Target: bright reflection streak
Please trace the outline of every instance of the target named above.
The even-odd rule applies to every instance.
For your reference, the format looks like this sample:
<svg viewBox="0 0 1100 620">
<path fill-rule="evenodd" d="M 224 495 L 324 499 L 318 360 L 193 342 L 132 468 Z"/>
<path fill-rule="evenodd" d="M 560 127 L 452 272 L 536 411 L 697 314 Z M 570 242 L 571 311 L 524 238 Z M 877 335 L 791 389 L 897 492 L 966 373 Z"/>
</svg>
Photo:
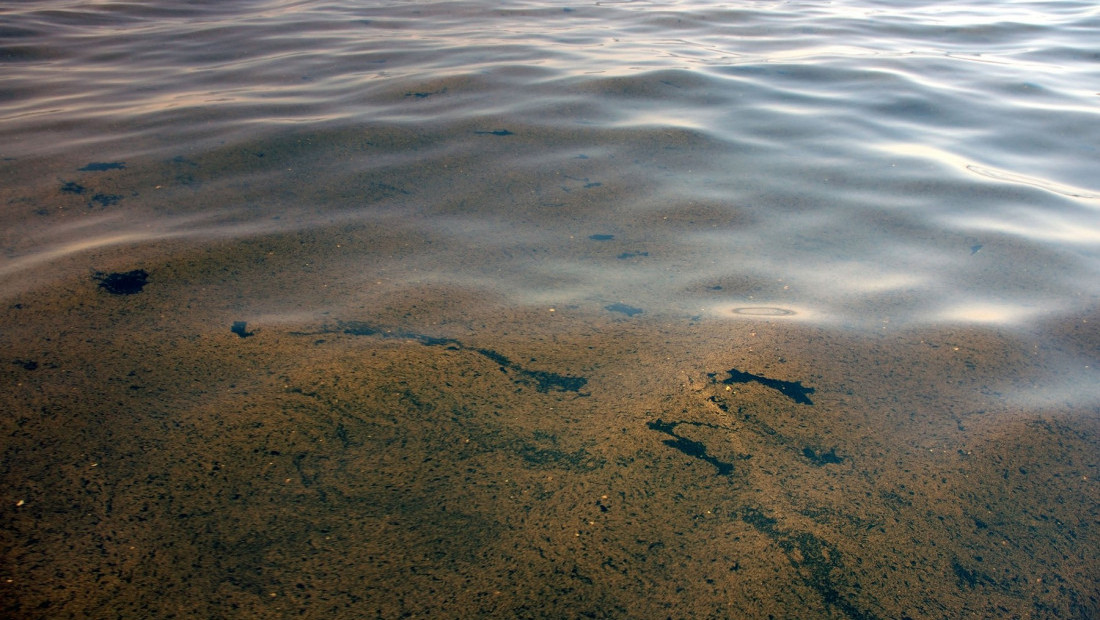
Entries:
<svg viewBox="0 0 1100 620">
<path fill-rule="evenodd" d="M 935 315 L 938 321 L 950 323 L 973 323 L 993 325 L 1001 325 L 1018 324 L 1037 315 L 1038 310 L 1014 305 L 988 302 L 973 302 L 947 307 Z M 1049 311 L 1049 307 L 1044 309 Z"/>
<path fill-rule="evenodd" d="M 1079 222 L 1056 213 L 1045 212 L 1039 213 L 1021 212 L 1017 213 L 1009 212 L 993 216 L 971 215 L 967 216 L 957 215 L 945 218 L 954 226 L 961 228 L 1005 233 L 1034 240 L 1039 239 L 1051 242 L 1086 245 L 1100 243 L 1100 228 L 1087 226 Z"/>
<path fill-rule="evenodd" d="M 932 160 L 972 174 L 975 174 L 994 181 L 1031 186 L 1069 197 L 1091 201 L 1100 201 L 1100 193 L 1090 189 L 1073 186 L 978 164 L 963 157 L 929 145 L 914 143 L 884 143 L 874 147 L 890 154 Z"/>
</svg>

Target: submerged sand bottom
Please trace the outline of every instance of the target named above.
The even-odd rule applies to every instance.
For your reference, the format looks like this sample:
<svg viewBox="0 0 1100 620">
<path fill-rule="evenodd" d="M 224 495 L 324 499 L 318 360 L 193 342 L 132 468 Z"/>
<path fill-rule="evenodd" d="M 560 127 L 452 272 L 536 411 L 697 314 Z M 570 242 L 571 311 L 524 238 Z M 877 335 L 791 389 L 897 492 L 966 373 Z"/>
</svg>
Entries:
<svg viewBox="0 0 1100 620">
<path fill-rule="evenodd" d="M 987 330 L 963 329 L 850 336 L 763 316 L 731 321 L 672 320 L 566 308 L 510 310 L 440 286 L 415 287 L 383 304 L 295 321 L 265 321 L 204 300 L 212 291 L 172 285 L 164 265 L 151 267 L 150 285 L 135 295 L 111 295 L 86 276 L 22 295 L 4 307 L 3 363 L 0 609 L 9 617 L 649 617 L 824 617 L 851 618 L 1041 617 L 1086 618 L 1100 614 L 1097 410 L 1076 406 L 1021 409 L 996 392 L 1006 381 L 1040 381 L 1044 355 L 1032 342 Z M 1070 323 L 1059 346 L 1089 351 L 1098 342 L 1093 323 Z"/>
</svg>

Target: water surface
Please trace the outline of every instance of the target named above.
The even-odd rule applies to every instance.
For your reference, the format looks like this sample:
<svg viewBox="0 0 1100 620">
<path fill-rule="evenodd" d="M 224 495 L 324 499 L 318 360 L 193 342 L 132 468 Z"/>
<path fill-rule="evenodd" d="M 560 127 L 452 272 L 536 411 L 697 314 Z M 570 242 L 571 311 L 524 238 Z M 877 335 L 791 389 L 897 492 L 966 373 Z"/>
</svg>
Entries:
<svg viewBox="0 0 1100 620">
<path fill-rule="evenodd" d="M 0 9 L 0 215 L 4 442 L 2 605 L 9 615 L 576 617 L 1094 617 L 1098 612 L 1098 500 L 1100 225 L 1097 11 L 1090 3 L 660 2 L 545 3 L 260 1 L 223 4 L 36 2 Z"/>
</svg>

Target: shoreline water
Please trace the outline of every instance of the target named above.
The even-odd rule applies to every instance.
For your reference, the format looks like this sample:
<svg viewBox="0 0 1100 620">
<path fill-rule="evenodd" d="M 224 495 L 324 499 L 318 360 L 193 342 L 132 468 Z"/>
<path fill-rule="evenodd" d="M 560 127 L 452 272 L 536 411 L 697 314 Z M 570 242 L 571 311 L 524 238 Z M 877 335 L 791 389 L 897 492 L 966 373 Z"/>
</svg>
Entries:
<svg viewBox="0 0 1100 620">
<path fill-rule="evenodd" d="M 860 618 L 987 613 L 1089 615 L 1095 538 L 1097 419 L 1095 402 L 1027 408 L 1002 393 L 1006 384 L 1043 386 L 1043 361 L 1069 349 L 1088 356 L 1098 320 L 1072 321 L 1046 331 L 1065 334 L 1042 342 L 973 326 L 862 336 L 765 317 L 730 322 L 677 320 L 566 308 L 509 309 L 478 294 L 435 285 L 409 288 L 345 314 L 267 321 L 248 310 L 248 283 L 268 268 L 229 243 L 222 255 L 205 246 L 148 268 L 149 279 L 138 292 L 114 295 L 89 275 L 21 295 L 5 308 L 5 331 L 6 419 L 6 610 L 28 617 L 73 613 L 302 614 L 306 616 L 515 615 L 538 617 L 591 613 L 601 617 L 815 614 Z M 238 267 L 239 287 L 224 273 Z"/>
<path fill-rule="evenodd" d="M 844 618 L 1095 617 L 1099 614 L 1100 270 L 1095 99 L 1097 10 L 1085 2 L 888 6 L 862 0 L 741 7 L 647 3 L 505 7 L 433 2 L 364 8 L 325 1 L 260 2 L 245 6 L 78 5 L 53 1 L 1 8 L 0 55 L 7 95 L 0 98 L 0 523 L 0 613 L 15 617 L 840 617 Z"/>
</svg>

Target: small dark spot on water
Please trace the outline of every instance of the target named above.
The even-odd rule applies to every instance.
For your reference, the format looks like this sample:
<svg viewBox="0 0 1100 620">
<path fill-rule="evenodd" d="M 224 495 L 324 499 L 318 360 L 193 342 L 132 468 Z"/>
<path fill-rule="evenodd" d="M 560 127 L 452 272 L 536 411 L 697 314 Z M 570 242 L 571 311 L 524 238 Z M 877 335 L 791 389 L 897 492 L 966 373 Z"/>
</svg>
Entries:
<svg viewBox="0 0 1100 620">
<path fill-rule="evenodd" d="M 83 167 L 78 169 L 78 171 L 104 171 L 121 169 L 125 169 L 125 162 L 91 162 Z"/>
<path fill-rule="evenodd" d="M 254 332 L 247 331 L 247 323 L 244 321 L 237 321 L 232 324 L 231 328 L 231 332 L 237 335 L 241 338 L 246 338 L 254 335 Z"/>
<path fill-rule="evenodd" d="M 127 272 L 121 272 L 109 273 L 97 272 L 92 276 L 99 281 L 99 286 L 111 294 L 116 295 L 131 295 L 141 292 L 143 288 L 147 283 L 148 273 L 144 270 L 139 269 Z"/>
<path fill-rule="evenodd" d="M 113 194 L 106 194 L 98 193 L 91 197 L 91 201 L 88 205 L 89 208 L 96 206 L 105 207 L 112 206 L 118 203 L 122 198 L 122 196 Z"/>
<path fill-rule="evenodd" d="M 196 167 L 200 164 L 182 155 L 179 155 L 172 158 L 171 163 L 176 164 L 186 165 Z"/>
<path fill-rule="evenodd" d="M 977 253 L 983 248 L 983 244 L 975 244 L 970 247 L 971 252 L 971 256 Z"/>
<path fill-rule="evenodd" d="M 609 241 L 614 239 L 614 235 L 610 234 L 594 234 L 587 237 L 591 240 L 598 241 Z"/>
<path fill-rule="evenodd" d="M 482 131 L 475 131 L 474 134 L 484 135 L 505 136 L 514 135 L 514 133 L 506 129 L 498 129 L 500 130 Z"/>
<path fill-rule="evenodd" d="M 708 290 L 717 291 L 723 290 L 723 287 L 719 285 L 713 285 L 715 286 L 711 286 L 707 287 Z"/>
<path fill-rule="evenodd" d="M 38 362 L 31 360 L 14 360 L 13 363 L 20 366 L 24 369 L 30 371 L 36 370 L 39 366 Z"/>
<path fill-rule="evenodd" d="M 60 191 L 64 193 L 78 194 L 83 194 L 86 189 L 85 187 L 77 183 L 70 181 L 64 183 L 60 189 Z"/>
<path fill-rule="evenodd" d="M 648 257 L 650 253 L 642 251 L 644 252 L 625 252 L 620 254 L 617 258 L 621 260 L 626 260 L 631 258 L 642 257 Z"/>
<path fill-rule="evenodd" d="M 604 307 L 608 311 L 621 313 L 631 317 L 644 312 L 643 309 L 620 303 L 615 303 Z"/>
<path fill-rule="evenodd" d="M 409 92 L 405 93 L 404 97 L 413 97 L 417 99 L 422 99 L 427 98 L 434 95 L 439 95 L 447 93 L 448 88 L 443 88 L 436 91 L 419 91 Z"/>
</svg>

